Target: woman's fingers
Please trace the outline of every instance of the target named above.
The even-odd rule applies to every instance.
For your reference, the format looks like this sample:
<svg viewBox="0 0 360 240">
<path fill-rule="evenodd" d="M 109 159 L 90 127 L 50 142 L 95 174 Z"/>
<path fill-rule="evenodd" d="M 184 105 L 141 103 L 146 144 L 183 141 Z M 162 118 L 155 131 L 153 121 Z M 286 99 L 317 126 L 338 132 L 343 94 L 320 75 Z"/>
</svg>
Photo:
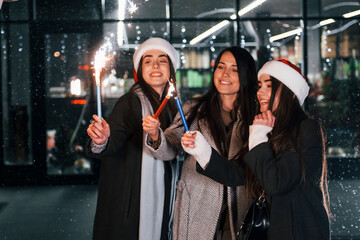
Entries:
<svg viewBox="0 0 360 240">
<path fill-rule="evenodd" d="M 195 148 L 195 140 L 197 133 L 195 132 L 191 133 L 193 132 L 187 132 L 185 133 L 184 134 L 182 138 L 181 136 L 181 139 L 182 145 L 188 148 Z"/>
<path fill-rule="evenodd" d="M 268 121 L 271 125 L 271 127 L 274 127 L 275 119 L 275 117 L 269 109 L 266 113 L 268 118 Z"/>
<path fill-rule="evenodd" d="M 143 121 L 142 126 L 143 124 L 143 130 L 150 133 L 151 132 L 159 131 L 158 130 L 158 129 L 160 126 L 160 122 L 156 119 L 154 119 L 151 115 L 147 115 L 144 119 L 143 117 Z"/>
<path fill-rule="evenodd" d="M 267 110 L 267 111 L 263 113 L 256 116 L 255 117 L 253 123 L 253 125 L 263 125 L 267 126 L 272 127 L 274 126 L 275 118 L 270 110 Z"/>
</svg>

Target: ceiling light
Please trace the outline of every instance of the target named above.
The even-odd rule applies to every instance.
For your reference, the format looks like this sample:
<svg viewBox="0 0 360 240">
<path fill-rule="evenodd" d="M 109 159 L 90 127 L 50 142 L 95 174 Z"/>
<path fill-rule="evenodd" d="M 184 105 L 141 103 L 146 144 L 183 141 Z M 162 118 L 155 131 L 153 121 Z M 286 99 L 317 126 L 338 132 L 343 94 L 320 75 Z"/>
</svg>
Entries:
<svg viewBox="0 0 360 240">
<path fill-rule="evenodd" d="M 360 9 L 358 10 L 344 14 L 343 17 L 348 18 L 355 16 L 360 14 Z"/>
<path fill-rule="evenodd" d="M 335 22 L 335 20 L 331 18 L 329 19 L 327 19 L 319 22 L 320 27 L 321 26 L 324 26 Z"/>
<path fill-rule="evenodd" d="M 191 44 L 189 45 L 194 45 L 201 41 L 222 28 L 226 26 L 230 23 L 228 20 L 224 20 L 196 37 L 189 42 Z M 238 15 L 241 16 L 255 8 L 267 0 L 256 0 L 247 6 L 240 10 L 239 9 Z M 236 15 L 234 14 L 233 13 L 230 17 L 230 19 L 234 20 L 236 19 Z"/>
<path fill-rule="evenodd" d="M 190 41 L 190 45 L 194 45 L 201 41 L 222 28 L 226 26 L 230 23 L 228 20 L 223 20 L 223 21 L 215 25 L 201 34 L 196 37 Z"/>
<path fill-rule="evenodd" d="M 298 28 L 294 30 L 293 30 L 280 34 L 270 37 L 269 40 L 271 42 L 273 42 L 284 38 L 298 34 L 299 34 L 303 31 L 302 28 Z"/>
<path fill-rule="evenodd" d="M 247 13 L 263 3 L 264 2 L 267 0 L 257 0 L 255 1 L 243 8 L 244 9 L 239 10 L 238 15 L 241 16 Z"/>
</svg>

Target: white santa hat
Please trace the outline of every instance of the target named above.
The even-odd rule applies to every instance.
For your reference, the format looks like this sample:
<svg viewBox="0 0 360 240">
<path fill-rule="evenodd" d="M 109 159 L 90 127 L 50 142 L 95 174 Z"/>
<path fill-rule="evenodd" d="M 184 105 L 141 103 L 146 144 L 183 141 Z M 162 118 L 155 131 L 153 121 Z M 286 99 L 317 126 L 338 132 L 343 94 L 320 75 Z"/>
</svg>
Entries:
<svg viewBox="0 0 360 240">
<path fill-rule="evenodd" d="M 258 79 L 262 74 L 267 74 L 275 78 L 280 81 L 290 89 L 295 94 L 299 101 L 300 105 L 302 105 L 309 92 L 310 87 L 307 83 L 305 78 L 302 74 L 300 69 L 296 66 L 290 62 L 286 60 L 275 60 L 265 63 L 258 73 Z"/>
<path fill-rule="evenodd" d="M 137 72 L 142 55 L 147 51 L 153 49 L 160 50 L 166 53 L 169 57 L 170 58 L 173 65 L 175 71 L 176 71 L 179 58 L 178 57 L 177 51 L 175 49 L 169 42 L 164 39 L 156 37 L 154 37 L 147 40 L 141 44 L 135 52 L 133 56 L 133 63 L 135 72 Z"/>
</svg>

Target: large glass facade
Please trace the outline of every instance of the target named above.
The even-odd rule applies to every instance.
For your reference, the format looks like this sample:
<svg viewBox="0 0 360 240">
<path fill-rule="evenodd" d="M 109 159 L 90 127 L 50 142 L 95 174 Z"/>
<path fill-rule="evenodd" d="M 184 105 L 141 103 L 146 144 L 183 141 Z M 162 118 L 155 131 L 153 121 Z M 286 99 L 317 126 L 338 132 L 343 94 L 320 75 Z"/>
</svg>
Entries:
<svg viewBox="0 0 360 240">
<path fill-rule="evenodd" d="M 206 92 L 210 84 L 212 67 L 219 51 L 228 46 L 238 45 L 247 49 L 253 56 L 259 68 L 268 60 L 285 58 L 298 65 L 306 76 L 311 87 L 310 94 L 305 104 L 306 110 L 323 124 L 327 131 L 327 157 L 329 166 L 331 206 L 333 211 L 332 230 L 334 239 L 359 237 L 359 222 L 360 129 L 360 3 L 356 0 L 350 0 L 345 2 L 317 0 L 234 0 L 221 2 L 214 0 L 205 1 L 193 0 L 153 0 L 143 1 L 109 0 L 54 1 L 29 0 L 5 3 L 0 11 L 1 61 L 1 136 L 2 145 L 1 168 L 12 166 L 32 166 L 43 167 L 46 176 L 82 176 L 96 174 L 96 162 L 86 157 L 84 150 L 86 143 L 86 129 L 92 114 L 96 112 L 96 99 L 93 74 L 94 53 L 106 42 L 111 44 L 111 57 L 102 74 L 102 104 L 104 118 L 109 115 L 113 105 L 121 95 L 127 92 L 133 83 L 132 66 L 132 55 L 138 45 L 150 37 L 162 37 L 172 42 L 179 54 L 180 60 L 177 81 L 182 101 Z"/>
</svg>

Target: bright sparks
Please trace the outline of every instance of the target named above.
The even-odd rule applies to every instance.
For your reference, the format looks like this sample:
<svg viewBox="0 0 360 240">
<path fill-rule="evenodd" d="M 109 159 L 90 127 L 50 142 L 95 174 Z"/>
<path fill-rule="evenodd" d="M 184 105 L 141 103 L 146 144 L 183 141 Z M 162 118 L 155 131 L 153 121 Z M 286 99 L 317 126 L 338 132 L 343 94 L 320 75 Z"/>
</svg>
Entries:
<svg viewBox="0 0 360 240">
<path fill-rule="evenodd" d="M 96 85 L 100 86 L 100 75 L 102 70 L 105 66 L 106 62 L 113 58 L 110 56 L 108 54 L 112 48 L 111 44 L 108 42 L 105 44 L 96 52 L 95 57 L 94 65 L 95 71 L 95 77 Z"/>
<path fill-rule="evenodd" d="M 128 2 L 130 6 L 129 7 L 128 9 L 130 14 L 132 14 L 136 12 L 138 8 L 133 2 L 129 0 Z"/>
<path fill-rule="evenodd" d="M 169 96 L 169 98 L 173 96 L 173 94 L 175 91 L 176 90 L 173 82 L 170 82 L 168 91 L 167 96 L 168 98 Z"/>
</svg>

